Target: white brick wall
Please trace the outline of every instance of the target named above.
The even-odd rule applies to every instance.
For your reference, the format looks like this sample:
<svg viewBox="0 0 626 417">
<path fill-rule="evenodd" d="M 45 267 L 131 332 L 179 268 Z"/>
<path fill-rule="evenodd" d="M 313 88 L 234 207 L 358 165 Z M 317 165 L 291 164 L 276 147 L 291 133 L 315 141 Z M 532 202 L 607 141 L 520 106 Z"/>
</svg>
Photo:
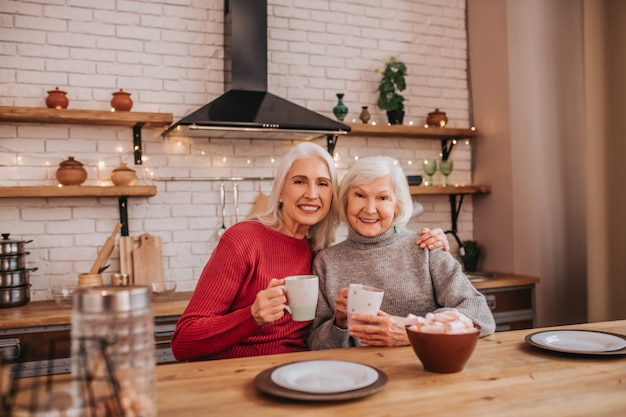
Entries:
<svg viewBox="0 0 626 417">
<path fill-rule="evenodd" d="M 0 1 L 0 106 L 44 107 L 46 92 L 57 86 L 68 92 L 71 109 L 108 110 L 112 93 L 122 88 L 132 93 L 135 111 L 174 113 L 175 120 L 223 93 L 222 0 L 192 1 L 140 0 L 131 2 L 11 0 Z M 385 121 L 385 114 L 376 107 L 377 71 L 391 55 L 406 62 L 409 68 L 405 123 L 423 124 L 427 113 L 437 107 L 447 112 L 452 127 L 467 127 L 469 106 L 466 79 L 466 43 L 464 1 L 402 0 L 334 1 L 268 0 L 269 91 L 331 118 L 337 92 L 345 93 L 344 103 L 349 107 L 348 121 L 356 120 L 363 104 L 368 106 L 374 120 Z M 219 215 L 219 182 L 154 182 L 152 177 L 273 176 L 273 168 L 293 143 L 285 141 L 238 141 L 179 138 L 163 140 L 158 129 L 143 129 L 145 165 L 136 167 L 143 183 L 157 185 L 156 197 L 129 199 L 130 234 L 149 232 L 163 237 L 166 278 L 179 281 L 179 290 L 193 290 L 198 276 L 216 243 L 215 233 L 221 222 Z M 19 199 L 0 199 L 0 230 L 16 239 L 30 240 L 28 264 L 39 268 L 31 275 L 33 300 L 48 298 L 48 288 L 58 282 L 75 282 L 78 273 L 87 270 L 118 219 L 117 198 Z M 89 174 L 88 184 L 108 184 L 110 171 L 121 162 L 132 164 L 132 130 L 120 127 L 11 124 L 0 124 L 0 185 L 54 185 L 57 164 L 71 155 L 85 164 Z M 439 155 L 440 142 L 410 139 L 341 137 L 335 150 L 341 174 L 357 156 L 383 154 L 399 158 L 408 174 L 421 174 L 421 159 Z M 420 196 L 426 212 L 410 224 L 415 230 L 424 226 L 450 228 L 450 207 L 446 196 Z M 471 148 L 463 143 L 455 146 L 453 181 L 470 182 Z M 269 181 L 239 183 L 242 215 L 251 209 L 259 190 L 269 192 Z M 472 204 L 466 197 L 459 221 L 461 239 L 472 236 Z M 228 225 L 233 223 L 232 184 L 228 184 Z M 120 269 L 117 249 L 112 255 L 110 272 Z"/>
</svg>

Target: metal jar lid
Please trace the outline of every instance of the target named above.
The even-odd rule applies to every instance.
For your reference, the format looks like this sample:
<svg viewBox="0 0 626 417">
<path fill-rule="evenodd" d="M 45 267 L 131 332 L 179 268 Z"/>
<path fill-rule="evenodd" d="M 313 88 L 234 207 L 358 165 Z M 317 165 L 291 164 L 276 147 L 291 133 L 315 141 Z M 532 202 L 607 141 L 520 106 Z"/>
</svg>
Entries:
<svg viewBox="0 0 626 417">
<path fill-rule="evenodd" d="M 95 286 L 91 287 L 80 288 L 74 295 L 74 312 L 87 313 L 114 313 L 145 309 L 151 307 L 151 293 L 148 287 L 138 286 L 133 287 L 107 286 Z"/>
</svg>

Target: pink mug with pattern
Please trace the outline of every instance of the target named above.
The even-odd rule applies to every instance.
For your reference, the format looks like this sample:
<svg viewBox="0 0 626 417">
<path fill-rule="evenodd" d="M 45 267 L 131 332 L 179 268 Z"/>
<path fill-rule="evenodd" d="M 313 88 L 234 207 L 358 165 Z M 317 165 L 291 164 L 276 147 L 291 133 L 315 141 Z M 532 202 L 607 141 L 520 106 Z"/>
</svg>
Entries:
<svg viewBox="0 0 626 417">
<path fill-rule="evenodd" d="M 357 314 L 364 314 L 377 315 L 381 305 L 384 294 L 383 290 L 375 287 L 359 284 L 350 284 L 349 288 L 347 304 L 347 320 L 348 328 L 354 324 L 358 324 L 358 322 L 352 319 L 352 315 Z"/>
</svg>

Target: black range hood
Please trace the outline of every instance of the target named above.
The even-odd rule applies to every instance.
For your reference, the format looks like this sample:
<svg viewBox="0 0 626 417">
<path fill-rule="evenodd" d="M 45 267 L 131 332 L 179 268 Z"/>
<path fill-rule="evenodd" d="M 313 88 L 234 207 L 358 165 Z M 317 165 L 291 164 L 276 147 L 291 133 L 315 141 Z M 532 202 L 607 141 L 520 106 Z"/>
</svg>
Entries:
<svg viewBox="0 0 626 417">
<path fill-rule="evenodd" d="M 174 123 L 164 132 L 164 136 L 174 132 L 188 136 L 211 138 L 250 139 L 297 139 L 306 140 L 327 137 L 330 152 L 338 135 L 345 134 L 351 130 L 349 126 L 329 118 L 267 92 L 267 0 L 225 0 L 225 26 L 224 30 L 225 48 L 225 87 L 226 93 Z"/>
</svg>

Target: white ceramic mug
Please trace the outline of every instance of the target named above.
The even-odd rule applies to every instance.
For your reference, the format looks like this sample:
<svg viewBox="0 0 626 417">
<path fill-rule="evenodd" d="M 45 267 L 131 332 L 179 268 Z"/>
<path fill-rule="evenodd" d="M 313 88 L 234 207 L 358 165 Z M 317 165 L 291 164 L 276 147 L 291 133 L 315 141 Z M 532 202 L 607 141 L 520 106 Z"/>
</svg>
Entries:
<svg viewBox="0 0 626 417">
<path fill-rule="evenodd" d="M 288 301 L 284 307 L 291 315 L 293 321 L 308 321 L 314 319 L 318 300 L 318 276 L 314 275 L 300 275 L 285 277 L 285 284 L 280 286 L 286 293 Z"/>
<path fill-rule="evenodd" d="M 355 314 L 364 314 L 377 315 L 381 305 L 384 294 L 383 290 L 375 287 L 359 284 L 350 284 L 349 288 L 347 304 L 347 319 L 348 329 L 351 325 L 359 323 L 351 318 Z"/>
</svg>

